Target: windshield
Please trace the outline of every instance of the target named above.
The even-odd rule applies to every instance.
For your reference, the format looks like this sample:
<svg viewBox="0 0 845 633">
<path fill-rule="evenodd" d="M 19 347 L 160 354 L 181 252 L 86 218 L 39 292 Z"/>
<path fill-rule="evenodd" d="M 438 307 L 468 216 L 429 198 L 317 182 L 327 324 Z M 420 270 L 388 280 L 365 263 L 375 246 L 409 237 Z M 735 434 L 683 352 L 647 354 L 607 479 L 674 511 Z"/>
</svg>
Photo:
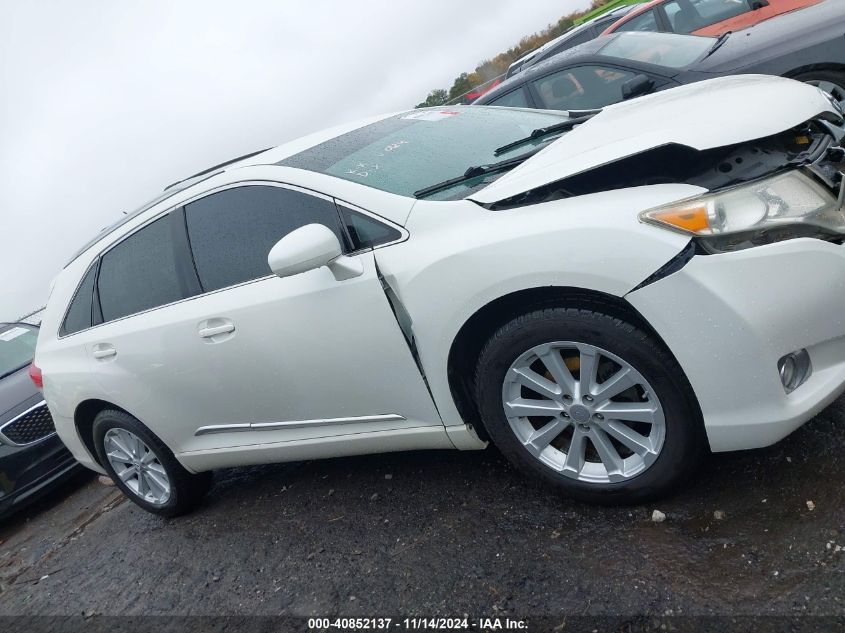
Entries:
<svg viewBox="0 0 845 633">
<path fill-rule="evenodd" d="M 38 333 L 38 329 L 32 326 L 20 324 L 7 325 L 3 323 L 0 327 L 0 378 L 28 365 L 33 360 Z"/>
<path fill-rule="evenodd" d="M 658 65 L 673 69 L 682 68 L 690 65 L 706 54 L 714 46 L 714 38 L 664 33 L 640 32 L 621 33 L 612 39 L 598 51 L 601 55 Z"/>
<path fill-rule="evenodd" d="M 320 172 L 400 195 L 413 197 L 415 192 L 440 182 L 460 176 L 469 168 L 490 164 L 524 153 L 532 147 L 549 140 L 545 138 L 516 147 L 507 152 L 496 154 L 496 149 L 531 134 L 533 130 L 567 120 L 566 114 L 476 106 L 422 109 L 394 116 L 347 133 L 280 161 L 280 165 Z M 461 198 L 501 176 L 503 172 L 499 171 L 466 180 L 428 198 L 437 200 Z"/>
</svg>

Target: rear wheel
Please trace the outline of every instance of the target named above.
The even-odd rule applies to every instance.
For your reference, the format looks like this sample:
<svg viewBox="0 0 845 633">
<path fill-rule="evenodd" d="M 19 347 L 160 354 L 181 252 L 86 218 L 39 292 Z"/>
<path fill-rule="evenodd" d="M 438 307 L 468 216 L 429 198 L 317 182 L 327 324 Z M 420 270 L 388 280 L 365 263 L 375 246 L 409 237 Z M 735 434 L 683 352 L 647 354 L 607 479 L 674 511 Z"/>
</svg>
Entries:
<svg viewBox="0 0 845 633">
<path fill-rule="evenodd" d="M 200 501 L 211 485 L 212 479 L 211 473 L 192 474 L 182 467 L 165 444 L 137 419 L 122 411 L 104 410 L 96 416 L 93 426 L 94 439 L 100 461 L 116 484 L 132 501 L 149 512 L 168 517 L 174 517 L 189 511 Z"/>
<path fill-rule="evenodd" d="M 813 71 L 796 75 L 794 79 L 816 86 L 832 96 L 839 102 L 845 101 L 845 72 L 820 70 L 822 71 Z"/>
<path fill-rule="evenodd" d="M 694 469 L 706 447 L 696 403 L 681 369 L 662 344 L 629 323 L 598 312 L 559 308 L 536 311 L 517 318 L 498 329 L 481 352 L 475 378 L 476 396 L 481 416 L 493 442 L 513 463 L 532 474 L 537 475 L 572 497 L 596 503 L 639 503 L 661 496 L 682 482 Z"/>
</svg>

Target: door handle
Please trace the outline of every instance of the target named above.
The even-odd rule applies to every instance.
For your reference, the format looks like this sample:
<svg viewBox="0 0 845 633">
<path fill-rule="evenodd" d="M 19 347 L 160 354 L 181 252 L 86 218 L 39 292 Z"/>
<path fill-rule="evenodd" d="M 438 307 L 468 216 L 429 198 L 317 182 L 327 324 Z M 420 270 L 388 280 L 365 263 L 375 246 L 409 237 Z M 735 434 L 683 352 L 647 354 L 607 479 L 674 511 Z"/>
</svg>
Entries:
<svg viewBox="0 0 845 633">
<path fill-rule="evenodd" d="M 198 331 L 199 336 L 203 338 L 211 338 L 218 335 L 230 333 L 235 330 L 234 324 L 229 323 L 221 325 L 202 328 Z"/>
<path fill-rule="evenodd" d="M 106 344 L 99 344 L 93 349 L 92 354 L 93 358 L 98 360 L 102 360 L 116 356 L 117 352 L 113 346 Z"/>
</svg>

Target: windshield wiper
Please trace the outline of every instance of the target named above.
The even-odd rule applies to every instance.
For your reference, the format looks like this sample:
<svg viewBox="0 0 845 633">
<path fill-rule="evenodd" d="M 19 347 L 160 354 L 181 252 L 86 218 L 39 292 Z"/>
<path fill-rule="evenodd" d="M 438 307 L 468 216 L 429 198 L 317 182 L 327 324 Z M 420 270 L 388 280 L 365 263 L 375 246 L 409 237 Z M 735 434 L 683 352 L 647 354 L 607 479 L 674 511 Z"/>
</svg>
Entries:
<svg viewBox="0 0 845 633">
<path fill-rule="evenodd" d="M 474 178 L 488 174 L 507 170 L 515 167 L 540 151 L 544 147 L 538 147 L 515 157 L 490 164 L 470 167 L 460 176 L 443 181 L 421 189 L 414 192 L 415 198 L 422 198 Z"/>
<path fill-rule="evenodd" d="M 494 152 L 494 156 L 498 156 L 514 148 L 551 134 L 568 131 L 574 127 L 589 120 L 601 111 L 596 111 L 589 114 L 569 119 L 563 122 L 549 126 L 535 129 L 527 136 L 497 148 Z"/>
<path fill-rule="evenodd" d="M 720 35 L 719 35 L 712 47 L 702 59 L 705 59 L 710 56 L 724 44 L 732 33 L 732 31 L 727 31 Z"/>
</svg>

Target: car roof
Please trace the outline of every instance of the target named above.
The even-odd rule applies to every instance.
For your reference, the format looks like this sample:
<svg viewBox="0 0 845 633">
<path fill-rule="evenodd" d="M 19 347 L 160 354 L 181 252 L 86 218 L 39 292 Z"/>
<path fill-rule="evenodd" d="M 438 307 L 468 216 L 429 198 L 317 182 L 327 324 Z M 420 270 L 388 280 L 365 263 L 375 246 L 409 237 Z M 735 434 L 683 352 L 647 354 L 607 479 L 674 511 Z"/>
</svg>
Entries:
<svg viewBox="0 0 845 633">
<path fill-rule="evenodd" d="M 391 116 L 398 113 L 386 114 L 346 123 L 310 134 L 267 149 L 249 153 L 223 162 L 168 185 L 163 192 L 134 210 L 122 213 L 114 223 L 105 227 L 77 250 L 64 266 L 65 269 L 78 258 L 104 238 L 146 211 L 187 189 L 230 169 L 258 165 L 271 165 L 291 155 L 309 148 L 326 140 Z"/>
</svg>

